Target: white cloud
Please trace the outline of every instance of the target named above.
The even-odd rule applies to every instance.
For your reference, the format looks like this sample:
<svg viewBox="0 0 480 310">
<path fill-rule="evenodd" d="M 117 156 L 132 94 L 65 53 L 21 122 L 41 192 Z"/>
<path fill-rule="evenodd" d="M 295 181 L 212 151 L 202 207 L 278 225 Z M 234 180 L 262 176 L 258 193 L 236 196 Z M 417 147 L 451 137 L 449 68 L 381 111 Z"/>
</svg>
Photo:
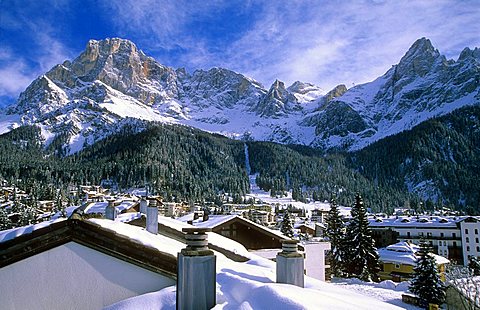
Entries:
<svg viewBox="0 0 480 310">
<path fill-rule="evenodd" d="M 178 47 L 185 50 L 180 59 L 188 67 L 200 67 L 223 66 L 251 76 L 269 85 L 276 77 L 290 83 L 297 80 L 314 82 L 327 89 L 341 83 L 362 83 L 372 80 L 386 71 L 401 58 L 411 44 L 417 39 L 424 36 L 430 38 L 436 46 L 450 57 L 457 56 L 461 49 L 468 45 L 480 45 L 479 31 L 480 6 L 464 1 L 370 1 L 366 0 L 348 1 L 271 1 L 247 3 L 238 10 L 247 9 L 254 5 L 256 10 L 261 10 L 251 27 L 238 39 L 219 51 L 217 47 L 209 46 L 205 38 L 192 37 L 186 27 L 189 21 L 201 15 L 208 16 L 216 13 L 223 6 L 222 2 L 212 2 L 207 5 L 193 5 L 184 1 L 168 2 L 160 4 L 152 0 L 129 1 L 112 5 L 121 17 L 117 19 L 118 24 L 131 30 L 136 29 L 144 34 L 150 34 L 157 45 L 166 49 Z"/>
<path fill-rule="evenodd" d="M 5 46 L 0 49 L 0 96 L 12 97 L 16 99 L 21 91 L 25 90 L 32 81 L 37 77 L 51 69 L 55 65 L 64 61 L 72 57 L 72 52 L 54 36 L 55 29 L 48 22 L 41 20 L 32 20 L 25 16 L 20 15 L 16 17 L 17 23 L 22 25 L 25 31 L 29 32 L 32 42 L 37 47 L 34 49 L 27 52 L 29 53 L 14 54 L 12 46 Z M 66 5 L 61 1 L 56 1 L 53 5 Z M 17 27 L 17 24 L 11 24 L 11 26 Z"/>
<path fill-rule="evenodd" d="M 0 65 L 0 75 L 0 96 L 6 96 L 10 97 L 16 95 L 24 89 L 32 80 L 32 76 L 28 72 L 28 68 L 25 63 L 21 60 L 16 60 L 13 54 L 9 50 L 5 48 L 0 48 Z"/>
<path fill-rule="evenodd" d="M 225 63 L 242 72 L 246 72 L 263 81 L 271 82 L 276 77 L 290 83 L 296 80 L 302 80 L 314 82 L 328 89 L 340 83 L 346 84 L 367 82 L 386 72 L 393 64 L 397 63 L 413 42 L 423 36 L 429 37 L 440 50 L 445 49 L 450 57 L 457 56 L 461 49 L 470 44 L 480 44 L 478 19 L 480 15 L 478 6 L 461 5 L 452 1 L 397 1 L 393 2 L 345 1 L 336 3 L 313 2 L 308 5 L 299 5 L 297 1 L 290 5 L 282 2 L 265 10 L 263 18 L 241 39 L 232 46 Z"/>
</svg>

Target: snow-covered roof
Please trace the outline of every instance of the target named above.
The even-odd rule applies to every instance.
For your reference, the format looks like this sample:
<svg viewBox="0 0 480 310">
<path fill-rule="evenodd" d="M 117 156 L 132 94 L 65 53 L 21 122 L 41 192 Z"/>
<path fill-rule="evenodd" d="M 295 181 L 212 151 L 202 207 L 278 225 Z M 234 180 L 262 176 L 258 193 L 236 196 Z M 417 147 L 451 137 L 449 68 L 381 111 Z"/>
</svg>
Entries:
<svg viewBox="0 0 480 310">
<path fill-rule="evenodd" d="M 181 249 L 185 247 L 185 244 L 181 242 L 165 236 L 158 234 L 153 234 L 140 227 L 123 223 L 119 221 L 115 221 L 104 219 L 96 219 L 92 218 L 87 220 L 101 226 L 102 227 L 109 230 L 115 231 L 116 234 L 124 236 L 130 239 L 140 243 L 146 246 L 151 247 L 163 252 L 176 256 Z"/>
<path fill-rule="evenodd" d="M 217 284 L 217 306 L 213 309 L 270 309 L 274 308 L 283 309 L 387 309 L 402 309 L 394 305 L 329 283 L 324 282 L 305 276 L 305 288 L 284 284 L 275 283 L 275 263 L 246 251 L 242 254 L 248 255 L 249 261 L 244 263 L 236 262 L 217 252 L 216 278 Z M 184 243 L 161 234 L 155 235 L 148 232 L 143 228 L 116 221 L 101 219 L 88 219 L 83 222 L 94 224 L 104 230 L 115 231 L 114 236 L 124 237 L 133 241 L 167 254 L 175 256 L 185 247 Z M 109 309 L 175 309 L 175 287 L 171 286 L 157 292 L 150 293 L 125 300 L 114 305 Z M 4 241 L 8 235 L 11 239 L 66 219 L 59 219 L 44 223 L 2 232 L 0 235 Z M 163 224 L 178 228 L 185 226 L 192 226 L 164 217 L 160 217 Z M 224 247 L 234 251 L 242 246 L 231 240 L 229 244 L 223 244 Z M 209 242 L 213 236 L 223 237 L 209 232 Z"/>
<path fill-rule="evenodd" d="M 105 213 L 105 209 L 108 205 L 108 202 L 103 201 L 101 202 L 93 202 L 87 205 L 84 211 L 87 214 L 103 214 Z M 120 202 L 120 204 L 115 203 L 115 207 L 117 210 L 117 212 L 122 212 L 132 207 L 136 204 L 136 202 L 129 200 L 125 200 Z"/>
<path fill-rule="evenodd" d="M 278 230 L 274 230 L 261 225 L 249 220 L 237 215 L 210 215 L 208 221 L 200 221 L 192 223 L 195 227 L 214 228 L 236 218 L 260 229 L 269 233 L 273 234 L 282 239 L 291 239 L 284 235 Z"/>
<path fill-rule="evenodd" d="M 212 309 L 328 309 L 348 310 L 355 309 L 386 309 L 404 309 L 399 307 L 336 285 L 320 281 L 309 277 L 305 277 L 305 288 L 284 284 L 275 283 L 275 264 L 271 261 L 258 257 L 246 263 L 237 263 L 220 256 L 217 259 L 217 305 Z M 168 287 L 157 292 L 150 293 L 125 300 L 106 308 L 110 310 L 127 309 L 175 309 L 175 287 Z"/>
<path fill-rule="evenodd" d="M 417 219 L 417 216 L 393 216 L 391 217 L 383 218 L 379 217 L 373 218 L 374 217 L 369 218 L 369 222 L 371 227 L 412 227 L 435 228 L 439 227 L 444 228 L 457 228 L 457 223 L 462 221 L 468 217 L 462 216 L 463 217 L 443 216 L 419 216 Z"/>
<path fill-rule="evenodd" d="M 208 233 L 208 242 L 213 245 L 222 248 L 224 248 L 231 252 L 245 257 L 249 257 L 249 253 L 245 247 L 239 243 L 233 240 L 213 232 Z M 181 232 L 183 228 L 190 228 L 193 226 L 169 217 L 160 216 L 159 215 L 158 220 L 159 224 L 163 225 L 178 231 Z"/>
<path fill-rule="evenodd" d="M 378 249 L 379 260 L 385 263 L 396 263 L 415 266 L 418 258 L 416 254 L 419 250 L 419 246 L 408 242 L 399 242 L 395 244 L 390 245 L 385 248 Z M 435 259 L 437 264 L 446 264 L 450 262 L 447 258 L 431 253 L 431 254 Z"/>
<path fill-rule="evenodd" d="M 51 224 L 59 222 L 64 221 L 67 219 L 65 218 L 59 218 L 53 220 L 42 222 L 37 224 L 18 227 L 6 230 L 0 231 L 0 243 L 7 241 L 26 234 L 29 234 L 39 229 L 50 226 Z"/>
</svg>

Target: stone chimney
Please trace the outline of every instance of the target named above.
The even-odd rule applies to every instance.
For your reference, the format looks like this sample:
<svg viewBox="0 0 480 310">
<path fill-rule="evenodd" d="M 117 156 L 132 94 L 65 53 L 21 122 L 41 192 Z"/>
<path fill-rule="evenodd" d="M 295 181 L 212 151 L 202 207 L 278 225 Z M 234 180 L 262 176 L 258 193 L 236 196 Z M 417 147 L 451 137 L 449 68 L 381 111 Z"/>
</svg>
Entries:
<svg viewBox="0 0 480 310">
<path fill-rule="evenodd" d="M 147 207 L 148 203 L 146 199 L 146 197 L 142 197 L 140 201 L 140 207 L 139 212 L 146 215 L 147 211 Z"/>
<path fill-rule="evenodd" d="M 153 234 L 157 234 L 158 232 L 158 215 L 157 200 L 153 199 L 152 198 L 149 202 L 146 212 L 146 230 Z"/>
<path fill-rule="evenodd" d="M 178 254 L 177 287 L 177 292 L 176 309 L 188 310 L 191 309 L 210 309 L 216 305 L 216 257 L 208 247 L 208 241 L 206 233 L 212 230 L 209 228 L 202 228 L 195 227 L 191 228 L 183 228 L 182 231 L 186 233 L 186 239 L 187 247 L 183 249 Z"/>
<path fill-rule="evenodd" d="M 282 240 L 282 252 L 279 252 L 276 257 L 276 283 L 283 283 L 295 285 L 300 287 L 304 287 L 304 258 L 302 254 L 298 252 L 298 240 Z"/>
<path fill-rule="evenodd" d="M 114 204 L 115 200 L 114 199 L 110 199 L 109 198 L 107 207 L 105 209 L 105 217 L 106 219 L 115 220 L 115 219 L 117 215 L 117 211 Z"/>
</svg>

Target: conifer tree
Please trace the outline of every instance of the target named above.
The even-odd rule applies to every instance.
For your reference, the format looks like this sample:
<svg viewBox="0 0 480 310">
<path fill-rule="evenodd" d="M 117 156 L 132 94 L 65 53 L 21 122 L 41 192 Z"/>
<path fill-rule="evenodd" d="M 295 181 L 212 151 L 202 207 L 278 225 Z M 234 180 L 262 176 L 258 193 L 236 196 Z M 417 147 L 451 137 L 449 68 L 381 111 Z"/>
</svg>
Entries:
<svg viewBox="0 0 480 310">
<path fill-rule="evenodd" d="M 469 262 L 468 267 L 475 277 L 476 276 L 480 276 L 480 262 L 478 258 L 478 257 L 473 256 L 469 256 Z"/>
<path fill-rule="evenodd" d="M 283 234 L 291 238 L 293 238 L 294 234 L 293 228 L 293 224 L 288 211 L 285 211 L 284 214 L 281 224 L 281 229 L 280 229 Z"/>
<path fill-rule="evenodd" d="M 414 271 L 415 276 L 411 283 L 409 290 L 416 295 L 422 300 L 427 303 L 431 303 L 439 305 L 442 304 L 445 298 L 445 288 L 438 272 L 437 265 L 435 259 L 430 252 L 429 246 L 424 240 L 420 240 L 420 249 L 417 253 L 418 257 Z"/>
<path fill-rule="evenodd" d="M 4 230 L 12 228 L 13 226 L 8 216 L 8 215 L 7 211 L 3 208 L 0 208 L 0 230 Z"/>
<path fill-rule="evenodd" d="M 340 214 L 338 207 L 336 203 L 335 198 L 332 198 L 330 205 L 330 209 L 326 218 L 327 229 L 326 230 L 326 236 L 328 237 L 331 244 L 330 259 L 330 264 L 332 275 L 336 277 L 341 277 L 343 273 L 345 257 L 344 245 L 345 237 L 345 225 Z"/>
<path fill-rule="evenodd" d="M 345 267 L 347 274 L 352 277 L 356 277 L 362 280 L 367 281 L 378 280 L 377 274 L 380 269 L 378 259 L 378 255 L 374 240 L 370 229 L 366 211 L 361 197 L 358 193 L 355 198 L 355 203 L 351 210 L 351 219 L 347 227 L 346 240 L 345 244 L 348 249 Z"/>
</svg>

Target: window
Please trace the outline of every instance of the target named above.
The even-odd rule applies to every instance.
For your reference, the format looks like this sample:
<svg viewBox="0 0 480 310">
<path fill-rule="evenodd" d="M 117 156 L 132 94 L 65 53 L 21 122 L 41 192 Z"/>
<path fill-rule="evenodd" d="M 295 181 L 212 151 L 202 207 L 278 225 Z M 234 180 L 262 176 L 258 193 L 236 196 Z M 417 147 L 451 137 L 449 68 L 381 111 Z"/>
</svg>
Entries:
<svg viewBox="0 0 480 310">
<path fill-rule="evenodd" d="M 476 248 L 477 252 L 480 252 L 480 246 L 477 246 Z"/>
<path fill-rule="evenodd" d="M 442 231 L 440 234 L 440 237 L 444 237 L 444 233 Z"/>
<path fill-rule="evenodd" d="M 395 264 L 394 268 L 395 266 L 395 269 L 400 269 L 400 264 Z"/>
<path fill-rule="evenodd" d="M 427 237 L 432 237 L 432 233 L 431 232 L 427 232 Z"/>
<path fill-rule="evenodd" d="M 479 238 L 475 238 L 475 241 L 478 245 L 479 241 Z"/>
<path fill-rule="evenodd" d="M 411 234 L 410 232 L 407 232 L 407 237 L 410 238 Z"/>
<path fill-rule="evenodd" d="M 469 233 L 468 229 L 465 229 L 465 234 L 468 234 Z"/>
<path fill-rule="evenodd" d="M 470 246 L 467 246 L 466 249 L 467 252 L 471 251 L 470 250 Z"/>
<path fill-rule="evenodd" d="M 456 238 L 456 233 L 452 233 L 452 237 L 455 238 Z"/>
<path fill-rule="evenodd" d="M 478 234 L 478 229 L 475 229 L 475 234 Z"/>
<path fill-rule="evenodd" d="M 456 241 L 453 241 L 453 246 L 454 248 L 458 246 L 457 245 Z"/>
<path fill-rule="evenodd" d="M 466 243 L 469 243 L 469 237 L 466 237 Z"/>
</svg>

